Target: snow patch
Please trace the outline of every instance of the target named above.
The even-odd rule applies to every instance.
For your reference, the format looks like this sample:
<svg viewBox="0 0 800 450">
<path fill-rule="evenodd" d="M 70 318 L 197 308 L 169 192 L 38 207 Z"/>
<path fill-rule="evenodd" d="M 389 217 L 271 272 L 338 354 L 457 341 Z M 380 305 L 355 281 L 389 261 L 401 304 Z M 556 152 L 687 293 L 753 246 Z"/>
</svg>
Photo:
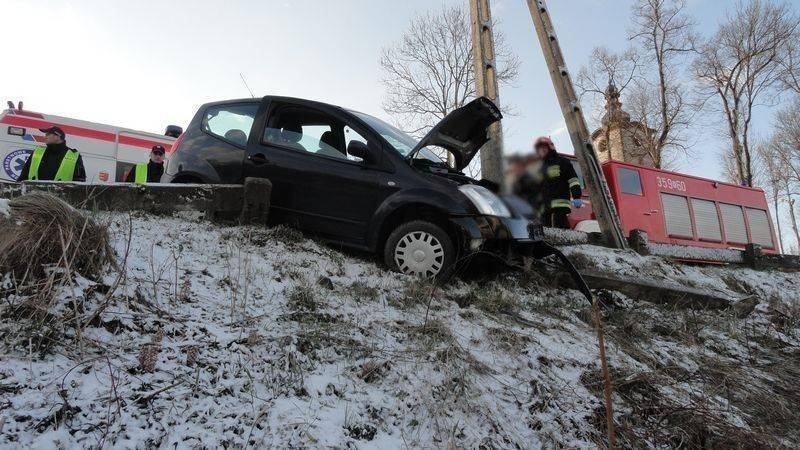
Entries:
<svg viewBox="0 0 800 450">
<path fill-rule="evenodd" d="M 555 285 L 556 273 L 508 274 L 481 283 L 460 281 L 434 289 L 420 300 L 411 296 L 412 279 L 380 269 L 370 255 L 342 253 L 285 228 L 233 227 L 175 218 L 100 214 L 109 221 L 122 273 L 109 272 L 100 280 L 79 279 L 57 291 L 48 321 L 36 322 L 33 335 L 12 313 L 30 294 L 16 289 L 9 277 L 0 277 L 0 355 L 0 447 L 279 447 L 397 448 L 402 447 L 589 448 L 603 445 L 602 395 L 597 342 L 589 308 L 578 292 Z M 739 446 L 798 446 L 796 431 L 770 441 L 771 422 L 739 399 L 766 396 L 784 406 L 794 389 L 793 371 L 780 368 L 798 361 L 800 310 L 795 275 L 735 268 L 681 266 L 657 257 L 584 245 L 563 248 L 576 262 L 632 276 L 645 276 L 759 299 L 756 306 L 744 319 L 731 312 L 678 310 L 622 297 L 617 308 L 604 312 L 609 360 L 615 379 L 615 402 L 621 447 L 670 447 L 672 437 L 687 424 L 714 424 L 699 434 L 724 445 L 725 430 L 736 430 Z M 491 312 L 463 299 L 501 292 L 510 309 Z M 141 360 L 148 351 L 155 360 L 153 372 L 143 370 Z M 79 336 L 74 327 L 76 313 L 88 325 Z M 687 423 L 674 423 L 672 411 L 687 415 Z M 720 377 L 735 373 L 737 378 L 721 388 Z M 757 428 L 761 437 L 746 433 Z M 56 336 L 54 343 L 39 337 Z"/>
</svg>

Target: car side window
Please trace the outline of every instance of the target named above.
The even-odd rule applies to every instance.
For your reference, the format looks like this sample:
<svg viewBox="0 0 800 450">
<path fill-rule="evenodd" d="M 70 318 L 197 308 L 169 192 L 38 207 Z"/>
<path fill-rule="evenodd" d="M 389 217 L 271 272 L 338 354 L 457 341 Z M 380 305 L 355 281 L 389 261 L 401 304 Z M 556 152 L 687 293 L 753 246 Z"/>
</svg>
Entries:
<svg viewBox="0 0 800 450">
<path fill-rule="evenodd" d="M 356 141 L 366 144 L 369 144 L 366 138 L 346 124 L 343 129 L 344 134 L 345 150 L 349 146 L 351 142 Z M 346 156 L 348 160 L 357 162 L 361 162 L 363 160 L 361 158 L 348 154 Z"/>
<path fill-rule="evenodd" d="M 246 146 L 259 105 L 252 103 L 247 104 L 241 104 L 219 105 L 210 107 L 206 110 L 202 125 L 204 130 L 216 136 L 224 139 L 242 147 Z"/>
<path fill-rule="evenodd" d="M 363 136 L 331 115 L 311 108 L 296 106 L 286 106 L 273 110 L 263 134 L 262 143 L 274 145 L 312 155 L 338 159 L 345 161 L 360 162 L 361 159 L 346 153 L 347 146 L 353 139 L 366 143 L 367 141 Z"/>
</svg>

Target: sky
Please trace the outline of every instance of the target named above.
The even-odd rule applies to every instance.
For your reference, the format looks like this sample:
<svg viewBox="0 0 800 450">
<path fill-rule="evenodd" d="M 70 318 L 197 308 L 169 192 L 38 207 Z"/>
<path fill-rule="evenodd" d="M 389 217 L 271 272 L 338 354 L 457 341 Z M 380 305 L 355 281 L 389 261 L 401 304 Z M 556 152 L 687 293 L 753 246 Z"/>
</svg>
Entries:
<svg viewBox="0 0 800 450">
<path fill-rule="evenodd" d="M 239 75 L 241 73 L 256 96 L 271 94 L 297 96 L 336 104 L 391 119 L 381 108 L 384 89 L 378 60 L 381 49 L 398 41 L 413 15 L 468 0 L 424 1 L 324 0 L 192 1 L 0 0 L 0 12 L 19 28 L 30 25 L 28 32 L 14 34 L 0 73 L 0 100 L 24 101 L 27 109 L 154 132 L 162 132 L 167 124 L 186 125 L 202 102 L 250 96 Z M 542 134 L 553 136 L 562 151 L 572 150 L 525 0 L 492 0 L 492 11 L 510 46 L 521 61 L 520 74 L 514 85 L 501 88 L 500 101 L 512 105 L 516 114 L 503 120 L 506 153 L 528 151 L 533 137 Z M 548 4 L 571 73 L 577 73 L 594 46 L 605 45 L 617 51 L 629 45 L 626 35 L 631 0 L 550 0 Z M 725 144 L 723 137 L 699 133 L 692 157 L 678 160 L 679 170 L 706 176 L 720 176 L 718 154 Z M 697 18 L 703 33 L 710 33 L 733 1 L 721 0 L 689 0 L 689 11 Z"/>
<path fill-rule="evenodd" d="M 159 133 L 170 123 L 185 126 L 204 102 L 250 96 L 240 77 L 241 73 L 256 96 L 272 94 L 302 97 L 332 103 L 391 119 L 381 108 L 384 90 L 378 59 L 382 49 L 398 41 L 414 15 L 468 0 L 335 0 L 238 0 L 218 1 L 0 0 L 0 10 L 7 28 L 5 54 L 0 67 L 0 100 L 24 101 L 26 109 Z M 516 114 L 503 120 L 505 151 L 509 153 L 528 151 L 533 137 L 543 134 L 553 136 L 560 150 L 571 154 L 571 147 L 525 0 L 492 0 L 492 12 L 512 49 L 521 61 L 519 77 L 513 86 L 502 87 L 499 101 L 513 105 Z M 631 0 L 550 0 L 548 4 L 570 72 L 576 74 L 595 46 L 603 45 L 618 51 L 630 45 L 627 36 Z M 695 143 L 691 156 L 677 160 L 679 171 L 709 177 L 721 177 L 719 154 L 726 144 L 719 119 L 709 112 L 693 132 Z M 688 10 L 697 20 L 701 34 L 710 35 L 735 1 L 731 0 L 688 0 Z M 772 109 L 756 111 L 755 135 L 767 135 Z"/>
</svg>

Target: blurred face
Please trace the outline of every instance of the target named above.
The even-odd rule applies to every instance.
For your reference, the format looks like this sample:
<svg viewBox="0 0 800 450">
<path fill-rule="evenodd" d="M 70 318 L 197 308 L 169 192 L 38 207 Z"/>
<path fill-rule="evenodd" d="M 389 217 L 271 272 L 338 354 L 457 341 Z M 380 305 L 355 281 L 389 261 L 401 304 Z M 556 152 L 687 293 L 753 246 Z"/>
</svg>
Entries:
<svg viewBox="0 0 800 450">
<path fill-rule="evenodd" d="M 45 144 L 49 145 L 54 144 L 59 144 L 63 142 L 60 137 L 59 135 L 52 133 L 46 133 L 44 137 L 44 140 Z"/>
<path fill-rule="evenodd" d="M 544 157 L 548 154 L 550 150 L 549 146 L 545 145 L 538 145 L 535 149 L 536 152 L 538 156 L 543 158 Z"/>
<path fill-rule="evenodd" d="M 165 158 L 164 152 L 160 151 L 151 151 L 150 156 L 150 160 L 155 163 L 163 163 Z"/>
</svg>

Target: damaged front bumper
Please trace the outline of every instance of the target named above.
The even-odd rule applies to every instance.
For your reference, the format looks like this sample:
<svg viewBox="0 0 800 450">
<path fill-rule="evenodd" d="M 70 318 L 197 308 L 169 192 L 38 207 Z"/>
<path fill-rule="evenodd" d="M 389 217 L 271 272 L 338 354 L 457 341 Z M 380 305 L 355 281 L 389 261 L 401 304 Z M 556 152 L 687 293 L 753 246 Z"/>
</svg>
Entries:
<svg viewBox="0 0 800 450">
<path fill-rule="evenodd" d="M 482 251 L 491 253 L 504 259 L 508 262 L 518 256 L 534 255 L 540 252 L 541 246 L 544 242 L 544 230 L 538 215 L 527 201 L 515 195 L 501 195 L 500 197 L 511 213 L 511 217 L 504 217 L 484 215 L 454 217 L 450 220 L 462 233 L 465 253 L 473 253 Z"/>
<path fill-rule="evenodd" d="M 501 217 L 480 215 L 476 216 L 452 217 L 450 220 L 454 227 L 460 231 L 461 237 L 462 250 L 467 253 L 486 252 L 492 253 L 499 257 L 506 259 L 521 255 L 531 254 L 539 243 L 543 242 L 544 234 L 543 227 L 538 221 L 520 217 Z"/>
</svg>

